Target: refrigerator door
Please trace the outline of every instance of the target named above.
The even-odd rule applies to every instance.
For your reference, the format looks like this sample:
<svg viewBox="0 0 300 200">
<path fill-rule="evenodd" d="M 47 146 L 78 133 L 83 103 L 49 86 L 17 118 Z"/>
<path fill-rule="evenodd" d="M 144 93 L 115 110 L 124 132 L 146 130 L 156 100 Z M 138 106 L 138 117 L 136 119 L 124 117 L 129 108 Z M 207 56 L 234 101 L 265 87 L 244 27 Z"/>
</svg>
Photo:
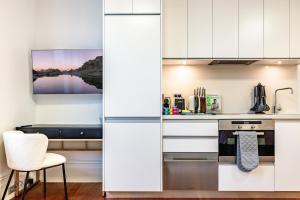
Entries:
<svg viewBox="0 0 300 200">
<path fill-rule="evenodd" d="M 161 129 L 160 120 L 111 120 L 113 121 L 108 120 L 104 127 L 105 131 L 104 150 L 104 191 L 116 191 L 114 192 L 123 191 L 131 192 L 142 191 L 162 191 L 162 182 L 161 178 L 162 168 L 161 137 Z"/>
<path fill-rule="evenodd" d="M 104 53 L 105 57 L 104 64 L 104 113 L 105 117 L 159 117 L 161 113 L 161 60 L 160 15 L 105 15 L 105 36 Z"/>
</svg>

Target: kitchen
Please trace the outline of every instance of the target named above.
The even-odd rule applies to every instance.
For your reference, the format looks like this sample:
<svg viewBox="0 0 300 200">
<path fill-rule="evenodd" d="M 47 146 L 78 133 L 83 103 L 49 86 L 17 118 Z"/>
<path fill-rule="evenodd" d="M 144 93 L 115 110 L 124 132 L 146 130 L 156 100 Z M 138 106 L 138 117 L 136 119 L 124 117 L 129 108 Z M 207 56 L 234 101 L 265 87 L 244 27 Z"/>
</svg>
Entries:
<svg viewBox="0 0 300 200">
<path fill-rule="evenodd" d="M 133 1 L 116 6 L 111 3 L 105 7 L 105 64 L 107 85 L 104 106 L 105 129 L 104 164 L 104 190 L 108 197 L 162 197 L 187 198 L 234 197 L 281 198 L 298 197 L 300 189 L 300 175 L 298 168 L 300 161 L 297 157 L 300 124 L 299 105 L 299 65 L 300 51 L 299 44 L 300 18 L 297 11 L 300 5 L 296 0 L 179 0 L 161 0 L 161 11 L 158 1 Z M 111 102 L 122 97 L 127 96 L 120 104 L 120 108 L 124 108 L 135 96 L 138 101 L 132 109 L 118 112 Z M 126 30 L 122 29 L 123 36 L 112 35 L 120 32 L 116 18 L 122 15 L 128 15 Z M 116 66 L 121 64 L 130 63 L 126 70 L 137 75 L 129 80 L 120 75 L 126 72 Z M 141 21 L 148 22 L 147 33 L 129 26 L 135 23 L 141 24 Z M 128 56 L 136 59 L 134 63 L 119 55 L 125 52 Z M 111 87 L 116 80 L 129 83 L 121 86 Z M 158 108 L 158 97 L 162 95 L 162 108 Z M 138 42 L 124 41 L 125 38 L 138 38 Z M 126 85 L 131 87 L 136 93 L 126 92 Z M 139 42 L 142 42 L 144 53 L 139 51 Z M 243 146 L 244 142 L 249 143 L 250 150 Z M 134 49 L 127 53 L 128 45 Z M 158 20 L 161 15 L 161 29 Z M 134 69 L 133 65 L 144 67 Z M 145 59 L 152 62 L 143 64 Z M 118 69 L 119 76 L 113 74 Z M 119 61 L 112 60 L 118 56 Z M 156 54 L 161 50 L 161 55 Z"/>
<path fill-rule="evenodd" d="M 0 191 L 3 200 L 23 198 L 32 200 L 46 199 L 136 199 L 237 198 L 284 198 L 300 198 L 300 133 L 300 0 L 49 0 L 2 0 L 0 8 L 0 20 L 3 27 L 1 42 L 1 86 L 0 160 Z"/>
</svg>

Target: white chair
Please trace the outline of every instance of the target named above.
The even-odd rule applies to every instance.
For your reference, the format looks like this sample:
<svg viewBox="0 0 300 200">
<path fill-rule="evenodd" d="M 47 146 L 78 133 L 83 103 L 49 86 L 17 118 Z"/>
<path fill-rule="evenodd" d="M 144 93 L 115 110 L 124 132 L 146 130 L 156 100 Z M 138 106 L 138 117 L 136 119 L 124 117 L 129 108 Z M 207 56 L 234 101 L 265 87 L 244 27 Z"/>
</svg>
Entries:
<svg viewBox="0 0 300 200">
<path fill-rule="evenodd" d="M 65 199 L 68 200 L 67 186 L 66 181 L 65 166 L 66 158 L 60 155 L 52 153 L 47 153 L 48 139 L 45 135 L 41 134 L 25 134 L 20 131 L 8 131 L 3 134 L 4 144 L 6 156 L 8 167 L 12 170 L 3 195 L 1 200 L 4 200 L 10 183 L 13 175 L 15 171 L 26 172 L 26 177 L 24 183 L 24 187 L 22 195 L 22 200 L 24 200 L 27 188 L 27 184 L 30 172 L 39 170 L 43 170 L 44 174 L 44 195 L 46 195 L 46 169 L 58 166 L 62 166 L 64 185 Z"/>
</svg>

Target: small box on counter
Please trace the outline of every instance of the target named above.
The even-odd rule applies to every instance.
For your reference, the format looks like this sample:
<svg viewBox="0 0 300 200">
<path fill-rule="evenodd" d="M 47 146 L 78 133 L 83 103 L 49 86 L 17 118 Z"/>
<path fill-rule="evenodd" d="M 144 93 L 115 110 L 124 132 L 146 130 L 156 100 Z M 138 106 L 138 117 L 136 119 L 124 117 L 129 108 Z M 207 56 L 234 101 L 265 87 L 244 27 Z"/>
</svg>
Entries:
<svg viewBox="0 0 300 200">
<path fill-rule="evenodd" d="M 221 113 L 222 108 L 221 104 L 222 106 L 221 96 L 219 95 L 207 95 L 206 98 L 206 113 L 210 113 L 215 114 Z"/>
</svg>

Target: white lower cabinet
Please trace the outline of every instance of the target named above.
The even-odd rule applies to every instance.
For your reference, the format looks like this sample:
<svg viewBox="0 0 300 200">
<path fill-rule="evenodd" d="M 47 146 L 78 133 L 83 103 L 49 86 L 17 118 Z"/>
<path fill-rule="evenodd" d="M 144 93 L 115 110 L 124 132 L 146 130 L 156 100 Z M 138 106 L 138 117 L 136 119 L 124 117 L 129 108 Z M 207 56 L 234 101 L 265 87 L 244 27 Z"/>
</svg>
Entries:
<svg viewBox="0 0 300 200">
<path fill-rule="evenodd" d="M 260 164 L 258 168 L 250 172 L 243 172 L 239 170 L 236 164 L 219 164 L 219 191 L 274 191 L 274 166 L 271 162 L 270 164 Z"/>
<path fill-rule="evenodd" d="M 300 154 L 299 156 L 300 148 L 300 120 L 276 120 L 275 123 L 275 191 L 300 191 Z"/>
<path fill-rule="evenodd" d="M 161 191 L 162 160 L 161 149 L 161 127 L 160 123 L 154 123 L 134 122 L 130 123 L 126 122 L 112 122 L 110 123 L 105 123 L 104 130 L 104 190 L 116 192 L 121 191 L 135 192 L 136 191 Z"/>
<path fill-rule="evenodd" d="M 183 137 L 192 136 L 198 136 L 196 137 L 203 136 L 218 136 L 218 121 L 216 120 L 164 120 L 163 125 L 163 136 L 185 136 Z"/>
<path fill-rule="evenodd" d="M 179 152 L 177 153 L 184 152 L 218 152 L 218 138 L 216 137 L 204 138 L 206 137 L 199 137 L 195 138 L 191 137 L 182 138 L 174 137 L 175 138 L 172 137 L 168 138 L 164 138 L 163 141 L 163 152 Z"/>
</svg>

